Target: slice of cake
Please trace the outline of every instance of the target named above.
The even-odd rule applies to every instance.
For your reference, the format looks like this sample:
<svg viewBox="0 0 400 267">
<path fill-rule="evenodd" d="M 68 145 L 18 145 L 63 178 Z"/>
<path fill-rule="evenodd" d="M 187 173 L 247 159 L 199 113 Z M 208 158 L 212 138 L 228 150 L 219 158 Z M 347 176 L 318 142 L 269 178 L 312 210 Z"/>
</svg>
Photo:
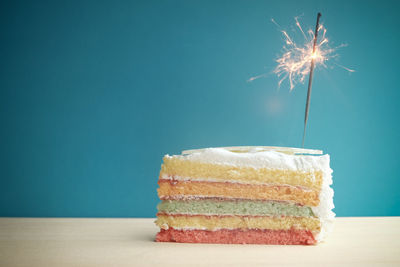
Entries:
<svg viewBox="0 0 400 267">
<path fill-rule="evenodd" d="M 163 242 L 252 244 L 297 244 L 310 245 L 322 241 L 330 229 L 334 216 L 333 191 L 330 187 L 332 180 L 329 155 L 321 155 L 323 151 L 276 147 L 233 147 L 229 148 L 213 148 L 185 151 L 181 155 L 165 156 L 161 168 L 158 193 L 161 203 L 157 206 L 158 210 L 156 223 L 161 229 L 156 237 L 156 241 Z"/>
</svg>

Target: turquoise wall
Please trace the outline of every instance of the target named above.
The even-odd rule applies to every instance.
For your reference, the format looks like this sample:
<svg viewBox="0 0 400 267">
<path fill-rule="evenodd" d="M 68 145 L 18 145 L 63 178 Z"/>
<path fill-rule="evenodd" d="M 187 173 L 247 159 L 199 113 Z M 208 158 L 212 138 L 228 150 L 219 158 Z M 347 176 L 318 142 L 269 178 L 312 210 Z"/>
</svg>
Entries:
<svg viewBox="0 0 400 267">
<path fill-rule="evenodd" d="M 0 216 L 154 217 L 158 200 L 156 192 L 159 169 L 163 154 L 176 154 L 185 149 L 219 146 L 252 145 L 301 146 L 306 85 L 299 85 L 291 93 L 286 83 L 277 91 L 277 77 L 271 73 L 283 42 L 281 35 L 271 18 L 290 31 L 294 24 L 293 16 L 301 15 L 302 25 L 313 27 L 316 15 L 319 10 L 333 46 L 347 42 L 348 46 L 339 50 L 341 64 L 357 70 L 351 74 L 338 67 L 325 69 L 317 68 L 315 73 L 306 147 L 322 149 L 331 155 L 331 165 L 334 170 L 335 212 L 340 216 L 385 216 L 400 215 L 400 159 L 399 85 L 400 5 L 393 1 L 262 1 L 14 1 L 2 2 L 0 8 Z M 266 77 L 248 83 L 248 78 L 267 72 Z"/>
</svg>

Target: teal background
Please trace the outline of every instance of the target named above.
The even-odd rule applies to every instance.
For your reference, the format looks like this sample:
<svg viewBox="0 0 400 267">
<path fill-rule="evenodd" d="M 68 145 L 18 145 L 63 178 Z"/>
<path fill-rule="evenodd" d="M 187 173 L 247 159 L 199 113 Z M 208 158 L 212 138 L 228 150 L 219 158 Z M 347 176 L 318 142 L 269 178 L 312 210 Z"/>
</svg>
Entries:
<svg viewBox="0 0 400 267">
<path fill-rule="evenodd" d="M 334 170 L 335 210 L 338 216 L 385 216 L 400 215 L 399 68 L 399 3 L 394 1 L 192 1 L 2 1 L 0 8 L 0 216 L 154 217 L 158 200 L 156 192 L 159 169 L 163 154 L 176 154 L 185 149 L 219 146 L 252 145 L 301 146 L 306 85 L 299 85 L 290 93 L 287 82 L 277 91 L 277 77 L 271 73 L 283 42 L 280 32 L 269 19 L 273 18 L 290 32 L 294 25 L 293 17 L 300 15 L 304 28 L 314 27 L 317 11 L 321 12 L 332 46 L 348 43 L 348 47 L 339 50 L 339 63 L 357 71 L 351 74 L 338 67 L 331 69 L 316 68 L 308 129 L 305 147 L 322 149 L 331 155 L 331 165 Z M 248 78 L 264 73 L 268 75 L 249 83 Z"/>
</svg>

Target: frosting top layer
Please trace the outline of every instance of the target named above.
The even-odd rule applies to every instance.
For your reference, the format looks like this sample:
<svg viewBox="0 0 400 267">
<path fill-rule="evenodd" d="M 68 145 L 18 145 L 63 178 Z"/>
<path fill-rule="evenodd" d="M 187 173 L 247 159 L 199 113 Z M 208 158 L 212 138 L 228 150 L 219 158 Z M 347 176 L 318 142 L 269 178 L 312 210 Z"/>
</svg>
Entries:
<svg viewBox="0 0 400 267">
<path fill-rule="evenodd" d="M 195 150 L 190 154 L 184 155 L 177 155 L 171 157 L 177 157 L 181 159 L 206 163 L 229 165 L 242 167 L 265 168 L 286 169 L 304 171 L 315 171 L 332 172 L 329 166 L 330 158 L 328 154 L 322 155 L 308 155 L 288 154 L 276 151 L 272 151 L 258 150 L 256 149 L 244 152 L 233 152 L 224 148 L 205 148 L 207 149 Z"/>
</svg>

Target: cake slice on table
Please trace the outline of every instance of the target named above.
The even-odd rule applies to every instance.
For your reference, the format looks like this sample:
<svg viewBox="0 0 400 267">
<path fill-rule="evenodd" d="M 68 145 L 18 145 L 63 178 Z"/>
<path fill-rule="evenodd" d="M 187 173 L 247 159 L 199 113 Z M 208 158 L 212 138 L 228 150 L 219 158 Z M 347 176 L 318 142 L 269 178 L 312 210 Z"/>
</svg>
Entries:
<svg viewBox="0 0 400 267">
<path fill-rule="evenodd" d="M 161 168 L 158 193 L 161 202 L 158 207 L 156 224 L 161 228 L 156 237 L 156 241 L 163 242 L 251 244 L 293 244 L 311 245 L 322 241 L 331 228 L 334 217 L 333 191 L 330 187 L 332 180 L 329 155 L 322 155 L 322 151 L 279 147 L 227 147 L 225 148 L 212 148 L 184 151 L 181 155 L 165 156 Z"/>
</svg>

